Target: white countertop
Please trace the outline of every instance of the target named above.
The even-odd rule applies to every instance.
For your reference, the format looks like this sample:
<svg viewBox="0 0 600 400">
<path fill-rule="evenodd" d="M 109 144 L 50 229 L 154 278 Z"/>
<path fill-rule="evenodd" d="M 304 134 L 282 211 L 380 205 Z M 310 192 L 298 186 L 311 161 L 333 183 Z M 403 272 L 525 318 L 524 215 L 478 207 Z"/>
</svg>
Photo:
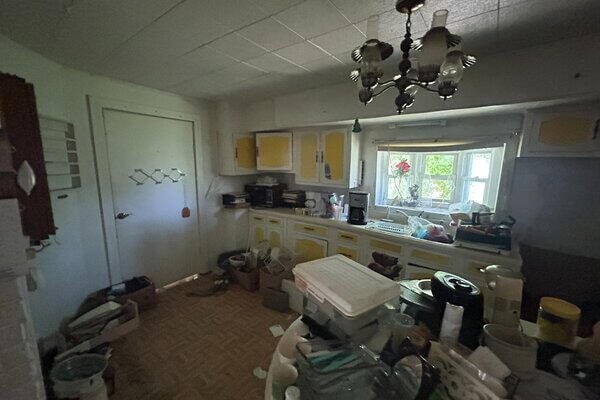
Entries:
<svg viewBox="0 0 600 400">
<path fill-rule="evenodd" d="M 520 267 L 521 261 L 518 250 L 514 248 L 511 255 L 502 255 L 491 252 L 479 251 L 455 245 L 425 240 L 405 235 L 390 233 L 368 228 L 368 225 L 354 225 L 350 224 L 346 221 L 301 215 L 296 214 L 292 209 L 288 208 L 258 209 L 250 208 L 250 213 L 277 216 L 301 222 L 328 226 L 347 231 L 354 232 L 380 238 L 389 241 L 395 241 L 426 248 L 433 251 L 437 249 L 446 253 L 468 256 L 472 257 L 501 259 L 508 266 L 513 266 Z"/>
</svg>

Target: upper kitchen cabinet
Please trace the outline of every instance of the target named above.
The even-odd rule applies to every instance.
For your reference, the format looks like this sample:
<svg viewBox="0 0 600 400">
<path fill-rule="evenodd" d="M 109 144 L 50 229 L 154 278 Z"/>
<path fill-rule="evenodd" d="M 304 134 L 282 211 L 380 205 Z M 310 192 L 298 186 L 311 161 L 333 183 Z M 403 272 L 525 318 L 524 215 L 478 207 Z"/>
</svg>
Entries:
<svg viewBox="0 0 600 400">
<path fill-rule="evenodd" d="M 270 132 L 268 133 L 256 133 L 256 164 L 259 171 L 292 171 L 292 132 Z"/>
<path fill-rule="evenodd" d="M 253 174 L 257 173 L 256 143 L 254 134 L 221 134 L 218 136 L 219 150 L 219 171 L 221 175 L 238 175 Z"/>
<path fill-rule="evenodd" d="M 358 186 L 360 177 L 360 139 L 358 134 L 350 132 L 346 129 L 334 129 L 320 132 L 314 131 L 307 131 L 296 134 L 295 157 L 295 183 L 324 186 L 331 186 L 349 188 Z"/>
<path fill-rule="evenodd" d="M 531 111 L 527 113 L 524 124 L 524 134 L 520 156 L 529 157 L 600 157 L 600 104 L 596 104 L 569 105 Z"/>
</svg>

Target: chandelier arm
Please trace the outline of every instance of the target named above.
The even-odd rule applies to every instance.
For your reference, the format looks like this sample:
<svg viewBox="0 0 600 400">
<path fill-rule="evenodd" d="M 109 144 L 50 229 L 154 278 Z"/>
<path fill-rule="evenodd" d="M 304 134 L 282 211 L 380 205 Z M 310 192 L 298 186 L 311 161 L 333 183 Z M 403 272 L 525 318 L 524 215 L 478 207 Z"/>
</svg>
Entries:
<svg viewBox="0 0 600 400">
<path fill-rule="evenodd" d="M 420 87 L 428 91 L 437 93 L 439 91 L 436 89 L 434 89 L 430 87 L 430 86 L 413 79 L 411 79 L 411 83 Z"/>
<path fill-rule="evenodd" d="M 395 84 L 395 80 L 392 79 L 387 81 L 381 82 L 380 83 L 379 81 L 378 86 L 388 86 L 394 84 Z"/>
<path fill-rule="evenodd" d="M 374 98 L 380 95 L 389 89 L 396 87 L 391 85 L 383 88 L 383 89 L 376 93 L 375 94 L 374 92 L 372 97 Z"/>
</svg>

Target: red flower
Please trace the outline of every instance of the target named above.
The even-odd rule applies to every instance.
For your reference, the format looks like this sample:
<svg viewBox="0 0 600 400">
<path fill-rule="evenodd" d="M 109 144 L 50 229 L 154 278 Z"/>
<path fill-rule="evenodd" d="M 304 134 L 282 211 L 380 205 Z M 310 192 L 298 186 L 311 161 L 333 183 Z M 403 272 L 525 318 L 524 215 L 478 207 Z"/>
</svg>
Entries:
<svg viewBox="0 0 600 400">
<path fill-rule="evenodd" d="M 408 173 L 410 171 L 411 167 L 407 160 L 402 160 L 394 166 L 404 174 Z"/>
</svg>

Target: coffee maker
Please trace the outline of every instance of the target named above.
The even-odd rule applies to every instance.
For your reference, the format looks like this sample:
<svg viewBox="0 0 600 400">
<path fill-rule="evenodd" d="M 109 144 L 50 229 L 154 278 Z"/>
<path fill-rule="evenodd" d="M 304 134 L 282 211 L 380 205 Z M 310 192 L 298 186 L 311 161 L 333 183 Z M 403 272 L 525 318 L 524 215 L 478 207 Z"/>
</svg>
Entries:
<svg viewBox="0 0 600 400">
<path fill-rule="evenodd" d="M 366 192 L 349 192 L 349 204 L 348 219 L 348 223 L 355 225 L 366 225 L 368 217 L 368 207 L 370 194 Z"/>
</svg>

